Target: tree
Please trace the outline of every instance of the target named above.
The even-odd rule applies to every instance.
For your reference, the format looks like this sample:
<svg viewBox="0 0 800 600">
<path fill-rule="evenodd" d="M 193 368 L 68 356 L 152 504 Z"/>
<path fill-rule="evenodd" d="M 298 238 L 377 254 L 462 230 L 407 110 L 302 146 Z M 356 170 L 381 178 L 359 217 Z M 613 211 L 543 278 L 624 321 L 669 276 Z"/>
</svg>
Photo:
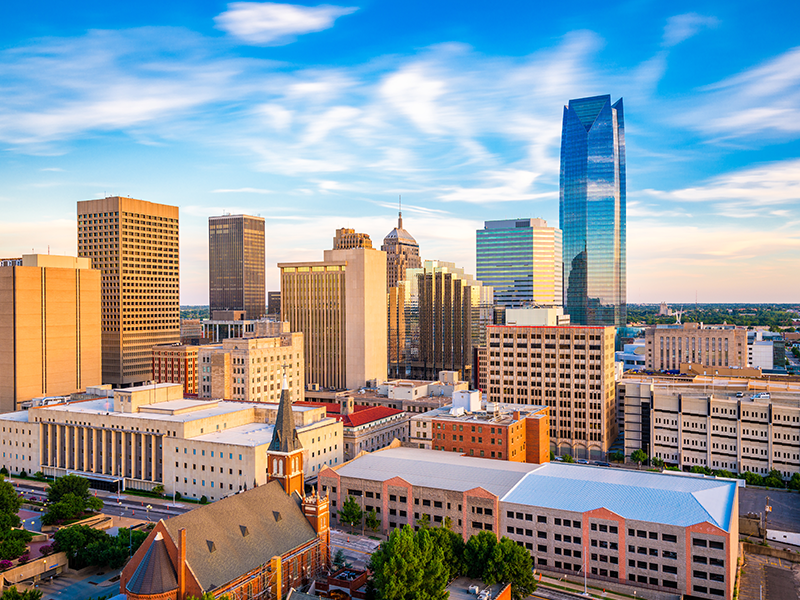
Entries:
<svg viewBox="0 0 800 600">
<path fill-rule="evenodd" d="M 660 469 L 664 467 L 664 460 L 658 457 L 653 457 L 651 461 L 652 465 Z"/>
<path fill-rule="evenodd" d="M 467 577 L 475 579 L 479 579 L 483 577 L 484 573 L 484 567 L 488 564 L 498 540 L 493 533 L 486 531 L 482 531 L 477 534 L 470 537 L 465 546 L 464 553 L 464 570 Z"/>
<path fill-rule="evenodd" d="M 608 457 L 611 462 L 615 462 L 622 463 L 625 461 L 625 454 L 622 452 L 616 451 L 609 454 Z"/>
<path fill-rule="evenodd" d="M 208 504 L 208 500 L 207 496 L 203 495 L 202 495 L 199 502 L 202 505 Z"/>
<path fill-rule="evenodd" d="M 351 525 L 351 532 L 356 524 L 360 524 L 363 516 L 363 511 L 358 503 L 353 496 L 348 496 L 341 509 L 339 512 L 339 519 L 341 522 Z"/>
<path fill-rule="evenodd" d="M 416 520 L 417 527 L 421 528 L 429 528 L 430 526 L 430 516 L 427 514 L 423 513 L 420 518 Z"/>
<path fill-rule="evenodd" d="M 536 582 L 533 576 L 533 566 L 530 554 L 524 548 L 504 536 L 494 548 L 489 564 L 487 564 L 484 572 L 483 581 L 489 584 L 497 583 L 506 584 L 511 584 L 511 594 L 513 600 L 521 600 L 532 594 L 536 587 Z"/>
<path fill-rule="evenodd" d="M 16 586 L 12 586 L 4 591 L 0 599 L 1 600 L 41 600 L 43 593 L 37 589 L 29 589 L 21 592 L 17 590 Z"/>
<path fill-rule="evenodd" d="M 0 477 L 0 540 L 13 528 L 20 526 L 20 520 L 17 514 L 21 507 L 22 503 L 22 499 L 16 491 L 13 485 Z"/>
<path fill-rule="evenodd" d="M 48 487 L 47 492 L 49 502 L 56 503 L 62 500 L 62 498 L 68 494 L 72 494 L 79 498 L 84 499 L 89 497 L 89 483 L 88 479 L 71 474 L 57 479 Z"/>
<path fill-rule="evenodd" d="M 367 528 L 373 532 L 377 532 L 381 526 L 381 522 L 378 518 L 375 510 L 373 509 L 367 514 L 366 519 L 366 524 Z"/>
<path fill-rule="evenodd" d="M 569 454 L 565 454 L 563 457 L 563 461 L 566 463 L 573 463 L 575 462 L 573 457 Z"/>
<path fill-rule="evenodd" d="M 641 449 L 638 449 L 631 454 L 631 461 L 638 463 L 640 468 L 642 464 L 647 462 L 648 458 L 647 454 Z"/>
<path fill-rule="evenodd" d="M 390 536 L 370 558 L 369 568 L 373 573 L 372 587 L 380 600 L 446 600 L 448 595 L 445 590 L 450 572 L 444 561 L 443 550 L 435 543 L 428 528 L 424 528 L 415 533 L 410 526 L 406 525 L 401 529 L 395 529 Z"/>
<path fill-rule="evenodd" d="M 729 478 L 735 478 L 735 475 L 731 472 L 727 470 L 721 469 L 717 470 L 715 470 L 711 473 L 716 477 Z"/>
<path fill-rule="evenodd" d="M 442 526 L 430 529 L 430 534 L 436 546 L 442 549 L 444 561 L 449 570 L 448 581 L 462 574 L 463 568 L 464 549 L 465 545 L 462 536 L 454 532 L 450 528 L 448 523 Z"/>
<path fill-rule="evenodd" d="M 760 475 L 756 473 L 750 471 L 746 471 L 740 474 L 740 478 L 744 479 L 748 485 L 753 486 L 764 486 L 764 478 Z"/>
<path fill-rule="evenodd" d="M 800 473 L 794 473 L 788 483 L 787 487 L 791 490 L 795 490 L 800 491 Z"/>
<path fill-rule="evenodd" d="M 157 484 L 157 485 L 153 487 L 151 491 L 155 494 L 159 496 L 163 495 L 165 490 L 164 486 L 161 484 Z"/>
<path fill-rule="evenodd" d="M 768 487 L 777 488 L 783 488 L 784 484 L 781 472 L 773 468 L 764 479 L 764 485 Z"/>
<path fill-rule="evenodd" d="M 696 465 L 691 468 L 690 472 L 698 474 L 711 475 L 712 473 L 711 469 L 707 467 L 698 465 Z"/>
<path fill-rule="evenodd" d="M 90 494 L 88 479 L 70 474 L 55 480 L 48 488 L 47 493 L 50 504 L 47 512 L 42 518 L 42 523 L 48 525 L 76 519 L 80 517 L 87 511 L 99 512 L 103 506 L 102 500 Z"/>
<path fill-rule="evenodd" d="M 550 461 L 554 461 L 555 459 L 555 454 L 553 450 L 550 450 Z"/>
</svg>

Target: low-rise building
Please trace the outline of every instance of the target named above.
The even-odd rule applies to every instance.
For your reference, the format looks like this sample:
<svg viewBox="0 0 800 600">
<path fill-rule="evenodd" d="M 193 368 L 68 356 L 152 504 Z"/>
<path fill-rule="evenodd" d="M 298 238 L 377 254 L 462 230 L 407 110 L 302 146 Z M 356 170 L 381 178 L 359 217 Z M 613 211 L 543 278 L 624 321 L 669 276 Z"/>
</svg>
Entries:
<svg viewBox="0 0 800 600">
<path fill-rule="evenodd" d="M 184 496 L 214 500 L 267 481 L 267 449 L 272 439 L 279 406 L 272 403 L 186 399 L 180 384 L 157 384 L 113 391 L 114 397 L 37 407 L 24 411 L 0 415 L 2 464 L 12 472 L 43 472 L 50 477 L 76 473 L 90 479 L 95 487 L 115 490 L 129 488 L 148 490 L 161 483 L 169 496 L 176 492 Z M 305 477 L 315 477 L 323 465 L 334 466 L 343 462 L 343 423 L 328 417 L 323 407 L 292 405 L 293 417 L 303 452 Z"/>
<path fill-rule="evenodd" d="M 336 419 L 342 424 L 344 447 L 343 453 L 345 461 L 350 460 L 362 452 L 371 452 L 388 446 L 396 439 L 404 443 L 408 438 L 408 428 L 409 414 L 401 410 L 380 406 L 356 406 L 352 397 L 344 396 L 339 403 L 328 402 L 324 403 L 309 402 L 295 403 L 295 406 L 305 406 L 325 409 L 328 417 Z"/>
<path fill-rule="evenodd" d="M 622 380 L 619 385 L 619 395 L 625 411 L 624 437 L 626 455 L 641 448 L 649 455 L 687 470 L 695 466 L 738 473 L 749 471 L 764 475 L 775 469 L 787 479 L 800 470 L 800 384 L 783 384 L 759 380 L 696 377 L 693 381 L 649 382 L 645 380 Z"/>
<path fill-rule="evenodd" d="M 618 428 L 615 399 L 614 327 L 573 326 L 567 325 L 545 326 L 495 325 L 487 328 L 488 357 L 480 366 L 487 373 L 480 378 L 486 381 L 486 397 L 489 402 L 513 404 L 542 404 L 550 407 L 550 446 L 557 455 L 567 454 L 581 459 L 603 459 L 617 435 Z"/>
<path fill-rule="evenodd" d="M 549 461 L 549 407 L 543 406 L 500 404 L 481 402 L 480 391 L 459 392 L 455 395 L 453 404 L 411 417 L 409 441 L 416 447 L 458 453 L 464 455 L 520 462 L 542 463 Z"/>
<path fill-rule="evenodd" d="M 325 468 L 318 479 L 323 492 L 330 494 L 332 523 L 348 497 L 353 497 L 365 511 L 375 510 L 384 534 L 407 524 L 415 527 L 422 518 L 433 524 L 447 524 L 465 539 L 484 530 L 507 536 L 530 552 L 537 570 L 558 575 L 570 574 L 581 578 L 585 573 L 593 585 L 619 590 L 631 595 L 643 589 L 695 598 L 732 598 L 738 557 L 738 490 L 736 481 L 674 474 L 663 474 L 558 463 L 535 465 L 462 456 L 458 454 L 414 448 L 395 448 L 364 455 L 337 468 Z"/>
</svg>

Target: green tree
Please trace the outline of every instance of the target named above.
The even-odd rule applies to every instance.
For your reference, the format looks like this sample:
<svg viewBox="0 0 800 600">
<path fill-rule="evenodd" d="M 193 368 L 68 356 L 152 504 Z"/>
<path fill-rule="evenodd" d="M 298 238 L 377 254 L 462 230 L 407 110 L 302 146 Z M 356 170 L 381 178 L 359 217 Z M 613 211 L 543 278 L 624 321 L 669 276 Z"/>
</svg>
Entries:
<svg viewBox="0 0 800 600">
<path fill-rule="evenodd" d="M 690 472 L 698 474 L 711 475 L 712 473 L 711 469 L 707 467 L 698 465 L 696 465 L 691 468 Z"/>
<path fill-rule="evenodd" d="M 13 485 L 0 477 L 0 539 L 2 539 L 11 529 L 20 525 L 20 520 L 17 514 L 21 507 L 22 503 L 22 499 L 15 489 Z"/>
<path fill-rule="evenodd" d="M 664 466 L 664 460 L 658 457 L 653 457 L 651 460 L 651 464 L 656 467 L 659 468 L 663 468 Z"/>
<path fill-rule="evenodd" d="M 161 484 L 157 484 L 157 485 L 153 487 L 151 491 L 155 494 L 159 496 L 163 495 L 165 490 L 164 486 Z"/>
<path fill-rule="evenodd" d="M 569 454 L 565 454 L 563 457 L 563 461 L 566 463 L 574 463 L 575 461 L 573 457 Z"/>
<path fill-rule="evenodd" d="M 794 473 L 788 483 L 787 487 L 791 490 L 795 490 L 800 491 L 800 473 Z"/>
<path fill-rule="evenodd" d="M 375 510 L 373 508 L 366 516 L 366 524 L 367 528 L 373 532 L 377 532 L 381 526 L 381 522 L 378 518 Z"/>
<path fill-rule="evenodd" d="M 89 483 L 88 479 L 72 474 L 56 479 L 48 488 L 47 493 L 49 502 L 54 503 L 60 502 L 65 495 L 72 494 L 78 498 L 85 499 L 89 497 Z"/>
<path fill-rule="evenodd" d="M 430 533 L 434 542 L 443 552 L 443 558 L 449 572 L 448 579 L 449 581 L 462 574 L 463 567 L 464 549 L 465 545 L 462 536 L 452 531 L 449 526 L 443 526 L 430 529 Z"/>
<path fill-rule="evenodd" d="M 784 484 L 782 475 L 780 471 L 773 469 L 768 474 L 764 479 L 764 485 L 768 487 L 777 488 L 781 489 L 784 488 Z"/>
<path fill-rule="evenodd" d="M 740 474 L 740 478 L 744 479 L 748 485 L 753 486 L 764 486 L 764 478 L 760 475 L 756 473 L 748 471 L 746 471 Z"/>
<path fill-rule="evenodd" d="M 550 461 L 554 461 L 555 459 L 555 454 L 553 450 L 550 450 Z"/>
<path fill-rule="evenodd" d="M 442 548 L 435 544 L 429 529 L 424 528 L 415 533 L 410 526 L 406 525 L 401 529 L 395 529 L 390 536 L 370 558 L 369 568 L 373 573 L 372 586 L 378 598 L 382 600 L 446 600 L 448 595 L 445 589 L 450 571 L 445 564 Z"/>
<path fill-rule="evenodd" d="M 638 463 L 640 468 L 642 464 L 647 462 L 648 458 L 647 454 L 641 449 L 638 449 L 631 454 L 631 461 Z"/>
<path fill-rule="evenodd" d="M 342 549 L 340 547 L 335 554 L 332 562 L 336 566 L 340 568 L 346 566 L 347 564 L 346 558 Z"/>
<path fill-rule="evenodd" d="M 735 475 L 731 472 L 727 470 L 721 469 L 717 470 L 713 470 L 712 474 L 717 477 L 730 478 L 735 478 Z"/>
<path fill-rule="evenodd" d="M 485 569 L 483 579 L 487 584 L 499 583 L 504 584 L 511 584 L 511 594 L 513 600 L 521 600 L 532 594 L 536 587 L 536 582 L 533 576 L 533 566 L 530 554 L 523 548 L 508 538 L 504 537 L 495 546 L 489 563 Z"/>
<path fill-rule="evenodd" d="M 422 528 L 430 528 L 430 515 L 423 513 L 420 518 L 416 520 L 417 527 Z"/>
<path fill-rule="evenodd" d="M 12 586 L 4 591 L 0 599 L 1 600 L 41 600 L 43 594 L 40 590 L 34 589 L 29 589 L 21 592 L 17 590 L 16 586 Z"/>
<path fill-rule="evenodd" d="M 609 454 L 608 457 L 609 461 L 613 462 L 622 463 L 625 461 L 625 453 L 618 451 L 616 451 Z"/>
<path fill-rule="evenodd" d="M 464 553 L 464 570 L 467 577 L 475 579 L 481 579 L 484 575 L 484 568 L 489 562 L 497 542 L 496 534 L 486 531 L 482 531 L 477 534 L 470 537 L 465 546 Z"/>
<path fill-rule="evenodd" d="M 351 533 L 356 524 L 360 524 L 363 516 L 363 511 L 358 503 L 353 496 L 348 496 L 341 509 L 339 512 L 339 520 L 344 523 L 351 525 Z"/>
</svg>

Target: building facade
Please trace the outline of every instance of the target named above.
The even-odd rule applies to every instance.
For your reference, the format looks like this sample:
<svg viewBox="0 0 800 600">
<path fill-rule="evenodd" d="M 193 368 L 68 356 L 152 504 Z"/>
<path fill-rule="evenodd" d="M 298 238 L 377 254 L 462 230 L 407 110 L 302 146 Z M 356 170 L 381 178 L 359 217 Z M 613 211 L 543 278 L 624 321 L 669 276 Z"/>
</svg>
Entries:
<svg viewBox="0 0 800 600">
<path fill-rule="evenodd" d="M 410 443 L 416 447 L 458 453 L 463 455 L 517 462 L 540 463 L 548 462 L 550 455 L 549 426 L 549 406 L 505 405 L 481 402 L 479 392 L 459 392 L 454 396 L 452 404 L 418 415 L 413 415 L 410 421 Z M 472 406 L 465 405 L 470 401 L 465 395 L 471 396 Z"/>
<path fill-rule="evenodd" d="M 369 382 L 383 382 L 387 375 L 386 281 L 386 253 L 370 248 L 353 248 L 345 250 L 326 250 L 322 262 L 282 263 L 278 265 L 281 271 L 282 320 L 290 322 L 292 331 L 303 333 L 306 383 L 334 389 L 351 389 L 365 386 Z"/>
<path fill-rule="evenodd" d="M 102 272 L 102 381 L 117 387 L 144 383 L 152 377 L 152 346 L 180 342 L 179 269 L 179 211 L 177 207 L 122 197 L 110 197 L 102 199 L 77 202 L 79 256 L 91 259 L 93 267 Z"/>
<path fill-rule="evenodd" d="M 623 103 L 621 99 L 612 105 L 610 95 L 571 100 L 564 109 L 562 129 L 560 185 L 560 227 L 563 233 L 564 305 L 574 324 L 625 326 L 627 320 L 626 297 L 626 171 Z"/>
<path fill-rule="evenodd" d="M 422 267 L 418 243 L 403 227 L 402 213 L 398 213 L 398 224 L 384 239 L 381 248 L 387 255 L 387 290 L 397 286 L 399 282 L 405 280 L 407 269 L 417 269 Z"/>
<path fill-rule="evenodd" d="M 436 378 L 441 371 L 456 371 L 461 380 L 470 381 L 473 376 L 474 349 L 483 343 L 486 327 L 492 322 L 493 290 L 474 279 L 452 263 L 437 261 L 425 261 L 422 269 L 408 269 L 405 281 L 400 283 L 395 293 L 389 295 L 389 338 L 391 345 L 389 370 L 392 377 L 429 380 Z"/>
<path fill-rule="evenodd" d="M 223 340 L 221 344 L 212 344 L 199 347 L 197 355 L 199 373 L 198 394 L 200 398 L 230 399 L 253 402 L 277 402 L 280 398 L 283 375 L 286 375 L 292 398 L 303 400 L 304 379 L 303 334 L 285 332 L 277 336 L 241 339 L 231 338 Z"/>
<path fill-rule="evenodd" d="M 568 454 L 576 458 L 603 459 L 617 435 L 618 429 L 615 398 L 614 343 L 615 331 L 613 327 L 558 326 L 554 327 L 519 326 L 488 326 L 487 337 L 488 355 L 485 364 L 487 401 L 514 404 L 542 404 L 550 407 L 550 448 L 558 455 Z"/>
<path fill-rule="evenodd" d="M 179 344 L 164 345 L 154 346 L 152 350 L 153 355 L 152 380 L 156 383 L 178 383 L 182 385 L 184 394 L 191 395 L 198 394 L 198 382 L 199 378 L 198 367 L 198 354 L 199 346 Z"/>
<path fill-rule="evenodd" d="M 433 526 L 445 523 L 466 539 L 484 530 L 508 537 L 528 550 L 538 571 L 557 576 L 586 577 L 595 586 L 650 598 L 650 592 L 705 599 L 733 597 L 739 545 L 737 483 L 730 480 L 663 474 L 554 463 L 539 465 L 466 457 L 453 453 L 411 448 L 395 448 L 364 455 L 337 468 L 325 468 L 318 479 L 322 490 L 331 496 L 331 522 L 338 523 L 338 511 L 350 496 L 365 510 L 375 510 L 384 534 L 404 525 L 416 526 L 425 515 Z"/>
<path fill-rule="evenodd" d="M 302 493 L 298 499 L 285 493 L 278 481 L 264 485 L 157 523 L 120 575 L 120 589 L 128 600 L 184 600 L 206 596 L 226 597 L 238 600 L 281 600 L 293 589 L 308 585 L 318 577 L 323 577 L 330 568 L 329 503 L 328 498 Z M 264 506 L 270 507 L 270 518 L 265 517 Z"/>
<path fill-rule="evenodd" d="M 265 243 L 265 218 L 246 215 L 225 215 L 209 217 L 209 292 L 210 310 L 244 310 L 248 319 L 259 319 L 266 314 Z"/>
<path fill-rule="evenodd" d="M 0 267 L 0 412 L 18 411 L 21 403 L 37 397 L 67 395 L 101 383 L 101 282 L 100 271 L 92 269 L 89 259 L 35 254 L 23 256 L 16 264 Z"/>
<path fill-rule="evenodd" d="M 368 234 L 358 233 L 353 229 L 345 228 L 337 229 L 333 242 L 333 250 L 343 250 L 357 248 L 366 248 L 371 249 L 373 246 L 370 238 Z"/>
<path fill-rule="evenodd" d="M 800 470 L 800 387 L 792 389 L 762 381 L 732 380 L 699 377 L 693 382 L 659 382 L 624 380 L 619 383 L 619 396 L 625 412 L 625 451 L 627 455 L 641 447 L 649 456 L 660 458 L 667 464 L 689 470 L 695 466 L 735 473 L 752 472 L 763 476 L 776 469 L 787 479 Z"/>
<path fill-rule="evenodd" d="M 273 437 L 279 404 L 270 403 L 203 400 L 184 398 L 181 384 L 156 384 L 114 390 L 114 398 L 102 398 L 32 408 L 28 410 L 1 415 L 3 465 L 12 473 L 41 471 L 56 478 L 72 472 L 88 478 L 94 487 L 113 490 L 130 488 L 148 491 L 160 483 L 168 496 L 176 492 L 188 498 L 216 500 L 267 482 L 267 451 Z M 323 408 L 293 407 L 292 412 L 303 453 L 304 477 L 315 477 L 323 465 L 335 466 L 343 462 L 342 424 L 327 416 Z"/>
<path fill-rule="evenodd" d="M 724 325 L 705 325 L 701 323 L 686 323 L 673 325 L 661 325 L 645 329 L 646 368 L 656 370 L 679 370 L 682 363 L 698 364 L 708 368 L 719 367 L 743 368 L 748 366 L 747 345 L 747 330 L 743 327 Z"/>
<path fill-rule="evenodd" d="M 485 285 L 493 287 L 495 302 L 505 307 L 516 308 L 527 305 L 561 306 L 563 301 L 562 276 L 562 236 L 560 228 L 548 227 L 545 220 L 539 218 L 486 221 L 483 229 L 477 230 L 476 245 L 477 278 Z"/>
</svg>

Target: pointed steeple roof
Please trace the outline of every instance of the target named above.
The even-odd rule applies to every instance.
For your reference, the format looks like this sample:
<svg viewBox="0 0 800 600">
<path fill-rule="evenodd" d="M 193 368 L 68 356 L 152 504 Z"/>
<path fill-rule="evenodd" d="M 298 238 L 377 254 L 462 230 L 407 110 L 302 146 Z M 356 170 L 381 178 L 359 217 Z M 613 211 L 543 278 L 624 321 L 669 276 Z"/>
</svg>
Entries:
<svg viewBox="0 0 800 600">
<path fill-rule="evenodd" d="M 301 449 L 302 445 L 299 440 L 295 427 L 291 399 L 286 376 L 284 373 L 280 401 L 273 436 L 267 451 L 286 453 Z"/>
<path fill-rule="evenodd" d="M 126 590 L 133 594 L 143 596 L 163 594 L 178 589 L 178 584 L 176 571 L 170 559 L 162 534 L 158 532 L 148 550 L 127 585 Z"/>
</svg>

